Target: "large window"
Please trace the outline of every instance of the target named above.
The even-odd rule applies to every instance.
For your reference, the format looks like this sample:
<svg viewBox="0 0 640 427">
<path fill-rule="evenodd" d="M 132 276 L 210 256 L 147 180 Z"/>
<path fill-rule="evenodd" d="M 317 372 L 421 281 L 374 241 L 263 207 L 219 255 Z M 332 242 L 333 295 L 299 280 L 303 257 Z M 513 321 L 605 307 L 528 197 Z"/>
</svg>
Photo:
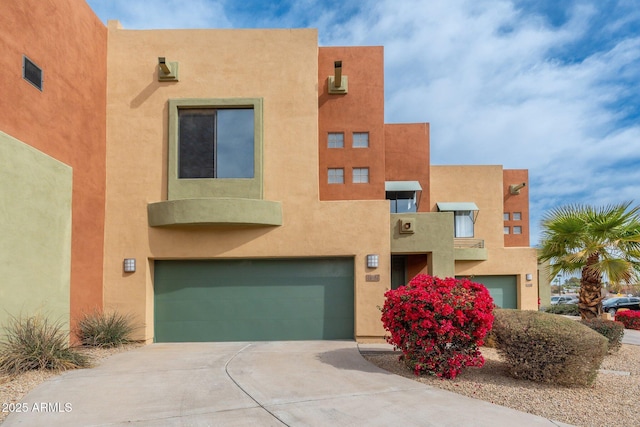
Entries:
<svg viewBox="0 0 640 427">
<path fill-rule="evenodd" d="M 456 238 L 463 238 L 474 237 L 474 224 L 473 211 L 454 211 L 454 229 Z"/>
<path fill-rule="evenodd" d="M 254 178 L 254 108 L 237 108 L 229 109 L 207 108 L 196 108 L 178 109 L 179 121 L 179 178 Z"/>
<path fill-rule="evenodd" d="M 390 212 L 394 213 L 417 212 L 417 200 L 415 191 L 386 191 L 386 197 L 390 202 Z"/>
<path fill-rule="evenodd" d="M 261 98 L 215 98 L 197 99 L 169 99 L 168 141 L 167 200 L 201 198 L 230 198 L 263 199 L 263 103 Z"/>
</svg>

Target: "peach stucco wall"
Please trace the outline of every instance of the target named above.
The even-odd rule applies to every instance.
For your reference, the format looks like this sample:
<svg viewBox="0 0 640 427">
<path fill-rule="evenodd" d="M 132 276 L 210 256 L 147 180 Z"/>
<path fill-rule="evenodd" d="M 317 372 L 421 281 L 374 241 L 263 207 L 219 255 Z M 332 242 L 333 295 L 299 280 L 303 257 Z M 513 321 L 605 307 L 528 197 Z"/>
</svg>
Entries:
<svg viewBox="0 0 640 427">
<path fill-rule="evenodd" d="M 3 0 L 0 15 L 0 67 L 2 74 L 0 81 L 0 130 L 73 168 L 70 300 L 72 318 L 102 305 L 102 269 L 105 183 L 106 103 L 106 54 L 107 30 L 83 0 Z M 24 54 L 43 70 L 43 91 L 39 90 L 22 78 L 22 60 Z"/>
<path fill-rule="evenodd" d="M 437 211 L 437 202 L 474 202 L 480 209 L 474 229 L 474 238 L 483 239 L 487 250 L 487 261 L 457 261 L 455 267 L 455 275 L 517 275 L 518 291 L 518 308 L 536 310 L 537 306 L 538 291 L 537 286 L 537 257 L 535 248 L 523 247 L 505 247 L 503 229 L 503 170 L 501 166 L 489 165 L 485 166 L 431 166 L 431 198 L 432 210 Z M 532 280 L 526 280 L 526 274 L 532 274 Z"/>
<path fill-rule="evenodd" d="M 384 119 L 384 80 L 383 47 L 321 47 L 318 52 L 318 91 L 319 153 L 319 176 L 320 198 L 324 200 L 359 200 L 384 199 L 385 162 Z M 343 76 L 348 77 L 348 94 L 328 94 L 328 77 L 334 75 L 334 61 L 342 60 Z M 327 184 L 327 168 L 344 168 L 344 184 Z M 327 148 L 327 138 L 329 132 L 343 132 L 345 141 L 344 148 Z M 352 148 L 352 136 L 354 132 L 369 132 L 369 148 Z M 369 167 L 369 184 L 352 183 L 352 169 Z"/>
<path fill-rule="evenodd" d="M 153 337 L 153 259 L 270 258 L 289 257 L 347 256 L 355 258 L 355 333 L 359 339 L 383 336 L 378 308 L 389 283 L 389 260 L 382 255 L 380 267 L 372 272 L 380 275 L 380 282 L 366 282 L 365 256 L 369 253 L 389 254 L 390 248 L 388 232 L 389 214 L 387 201 L 320 201 L 318 181 L 318 57 L 317 34 L 316 30 L 203 30 L 137 31 L 118 29 L 117 23 L 109 22 L 108 89 L 107 207 L 104 269 L 105 305 L 131 313 L 144 325 L 139 336 L 148 340 Z M 264 98 L 264 199 L 282 202 L 283 225 L 276 227 L 234 227 L 150 228 L 147 221 L 147 204 L 166 200 L 167 158 L 167 101 L 174 98 L 224 98 L 229 97 Z M 179 83 L 161 83 L 156 80 L 157 56 L 179 62 Z M 139 260 L 136 273 L 124 275 L 121 263 L 126 256 Z"/>
</svg>

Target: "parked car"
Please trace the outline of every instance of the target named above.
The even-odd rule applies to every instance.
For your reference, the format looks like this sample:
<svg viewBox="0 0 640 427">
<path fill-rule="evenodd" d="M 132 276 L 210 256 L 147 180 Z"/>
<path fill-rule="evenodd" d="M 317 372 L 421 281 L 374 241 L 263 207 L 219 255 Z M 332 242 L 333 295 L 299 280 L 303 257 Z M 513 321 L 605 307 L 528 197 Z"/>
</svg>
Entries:
<svg viewBox="0 0 640 427">
<path fill-rule="evenodd" d="M 636 297 L 616 297 L 607 299 L 602 301 L 603 311 L 607 312 L 613 316 L 618 310 L 622 308 L 626 308 L 632 310 L 640 310 L 640 298 Z"/>
<path fill-rule="evenodd" d="M 551 305 L 562 304 L 577 304 L 578 302 L 578 298 L 574 296 L 564 295 L 562 296 L 552 296 L 551 299 Z"/>
</svg>

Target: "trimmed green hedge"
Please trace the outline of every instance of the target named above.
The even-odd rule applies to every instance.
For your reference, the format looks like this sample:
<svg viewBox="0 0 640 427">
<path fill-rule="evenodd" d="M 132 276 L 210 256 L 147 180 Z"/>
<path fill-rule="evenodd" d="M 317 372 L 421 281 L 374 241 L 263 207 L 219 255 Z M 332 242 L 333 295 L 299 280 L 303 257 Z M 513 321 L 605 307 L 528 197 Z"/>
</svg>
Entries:
<svg viewBox="0 0 640 427">
<path fill-rule="evenodd" d="M 564 315 L 580 316 L 579 308 L 577 304 L 555 304 L 557 305 L 552 305 L 543 310 L 548 313 Z"/>
<path fill-rule="evenodd" d="M 604 337 L 608 339 L 608 346 L 609 352 L 613 352 L 618 351 L 621 346 L 624 333 L 624 327 L 623 323 L 611 320 L 597 318 L 592 319 L 584 319 L 579 322 L 585 325 L 604 336 Z"/>
<path fill-rule="evenodd" d="M 596 377 L 599 368 L 608 350 L 606 338 L 588 327 L 574 320 L 541 312 L 504 309 L 498 309 L 494 311 L 495 318 L 493 328 L 497 349 L 506 361 L 510 375 L 517 378 L 569 386 L 586 386 L 592 384 Z"/>
</svg>

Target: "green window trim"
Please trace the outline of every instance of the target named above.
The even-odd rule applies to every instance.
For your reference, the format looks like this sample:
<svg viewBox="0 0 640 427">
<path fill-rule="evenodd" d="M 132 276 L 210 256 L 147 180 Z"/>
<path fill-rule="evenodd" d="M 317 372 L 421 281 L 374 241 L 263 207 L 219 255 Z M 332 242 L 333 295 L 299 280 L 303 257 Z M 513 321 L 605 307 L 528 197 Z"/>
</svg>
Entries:
<svg viewBox="0 0 640 427">
<path fill-rule="evenodd" d="M 263 199 L 263 98 L 205 98 L 203 99 L 169 99 L 168 146 L 168 173 L 167 178 L 168 200 L 199 198 L 230 198 Z M 193 108 L 214 108 L 218 109 L 243 107 L 254 109 L 254 171 L 253 178 L 207 178 L 187 179 L 178 177 L 179 147 L 179 110 Z"/>
</svg>

